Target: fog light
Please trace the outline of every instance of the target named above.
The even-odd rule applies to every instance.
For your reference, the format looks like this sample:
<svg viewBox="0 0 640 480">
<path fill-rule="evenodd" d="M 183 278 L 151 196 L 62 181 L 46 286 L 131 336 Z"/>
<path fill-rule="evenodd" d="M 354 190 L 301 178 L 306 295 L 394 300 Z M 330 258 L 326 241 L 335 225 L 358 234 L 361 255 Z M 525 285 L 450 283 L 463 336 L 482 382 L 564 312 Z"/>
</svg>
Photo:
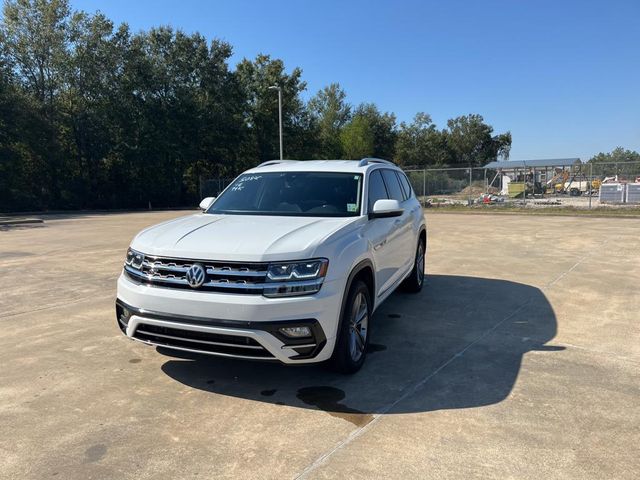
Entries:
<svg viewBox="0 0 640 480">
<path fill-rule="evenodd" d="M 311 331 L 309 327 L 305 326 L 296 326 L 294 327 L 286 327 L 280 328 L 280 332 L 281 332 L 288 337 L 292 338 L 296 338 L 311 337 Z"/>
<path fill-rule="evenodd" d="M 118 304 L 117 309 L 118 318 L 123 325 L 127 326 L 131 315 L 131 312 L 127 309 L 119 305 Z"/>
</svg>

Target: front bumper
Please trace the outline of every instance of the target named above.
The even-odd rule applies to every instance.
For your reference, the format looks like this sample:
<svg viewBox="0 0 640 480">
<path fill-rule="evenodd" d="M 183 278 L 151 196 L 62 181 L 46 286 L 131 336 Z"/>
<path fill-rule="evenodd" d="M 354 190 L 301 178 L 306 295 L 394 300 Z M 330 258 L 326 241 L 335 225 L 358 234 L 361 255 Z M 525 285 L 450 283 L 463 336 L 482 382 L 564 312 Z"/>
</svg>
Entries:
<svg viewBox="0 0 640 480">
<path fill-rule="evenodd" d="M 330 358 L 334 346 L 344 285 L 336 281 L 325 282 L 318 294 L 296 297 L 268 298 L 258 295 L 228 294 L 171 289 L 139 284 L 132 281 L 125 275 L 119 277 L 116 307 L 118 324 L 122 332 L 132 339 L 146 343 L 180 350 L 221 356 L 259 360 L 274 360 L 290 364 L 321 362 Z M 286 337 L 279 330 L 282 326 L 310 326 L 312 337 L 293 339 Z"/>
</svg>

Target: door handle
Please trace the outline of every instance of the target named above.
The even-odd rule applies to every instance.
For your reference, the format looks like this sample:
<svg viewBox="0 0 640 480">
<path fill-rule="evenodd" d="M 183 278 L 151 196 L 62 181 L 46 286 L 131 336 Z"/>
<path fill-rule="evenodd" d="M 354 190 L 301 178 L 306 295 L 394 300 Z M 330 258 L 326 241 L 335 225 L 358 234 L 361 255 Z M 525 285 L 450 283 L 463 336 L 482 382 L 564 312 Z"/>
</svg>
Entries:
<svg viewBox="0 0 640 480">
<path fill-rule="evenodd" d="M 387 239 L 386 239 L 381 242 L 375 245 L 374 246 L 374 250 L 376 250 L 376 251 L 383 247 L 387 242 Z"/>
</svg>

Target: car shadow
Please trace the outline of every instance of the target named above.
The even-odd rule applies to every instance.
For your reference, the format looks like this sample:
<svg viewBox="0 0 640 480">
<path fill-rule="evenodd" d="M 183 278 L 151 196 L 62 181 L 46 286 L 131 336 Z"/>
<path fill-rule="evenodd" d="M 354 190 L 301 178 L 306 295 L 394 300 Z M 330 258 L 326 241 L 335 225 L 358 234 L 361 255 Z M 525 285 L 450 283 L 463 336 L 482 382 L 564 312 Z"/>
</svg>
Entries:
<svg viewBox="0 0 640 480">
<path fill-rule="evenodd" d="M 335 374 L 320 366 L 284 366 L 279 364 L 250 362 L 184 353 L 158 348 L 159 352 L 172 358 L 161 366 L 168 376 L 185 385 L 216 394 L 296 407 L 320 409 L 358 425 L 366 424 L 377 413 L 403 413 L 484 406 L 500 402 L 508 396 L 514 386 L 524 354 L 533 351 L 555 352 L 564 348 L 545 344 L 555 337 L 557 327 L 554 311 L 542 291 L 534 287 L 510 281 L 463 276 L 429 275 L 424 290 L 418 295 L 395 292 L 376 312 L 373 318 L 369 354 L 362 370 L 353 377 Z"/>
</svg>

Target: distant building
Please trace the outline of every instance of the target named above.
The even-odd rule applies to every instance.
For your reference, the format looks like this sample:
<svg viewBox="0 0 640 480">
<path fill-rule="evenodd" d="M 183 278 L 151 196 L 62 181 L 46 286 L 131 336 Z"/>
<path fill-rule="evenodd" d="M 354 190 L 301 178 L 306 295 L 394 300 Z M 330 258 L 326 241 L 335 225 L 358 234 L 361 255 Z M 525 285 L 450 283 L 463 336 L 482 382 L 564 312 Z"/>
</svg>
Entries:
<svg viewBox="0 0 640 480">
<path fill-rule="evenodd" d="M 507 194 L 508 184 L 512 182 L 525 182 L 533 185 L 535 191 L 546 191 L 548 187 L 551 191 L 559 183 L 564 187 L 567 182 L 571 184 L 576 174 L 581 173 L 582 161 L 578 158 L 564 158 L 560 159 L 541 159 L 523 160 L 493 161 L 484 166 L 485 171 L 490 170 L 496 171 L 488 186 L 500 189 L 502 194 Z"/>
</svg>

